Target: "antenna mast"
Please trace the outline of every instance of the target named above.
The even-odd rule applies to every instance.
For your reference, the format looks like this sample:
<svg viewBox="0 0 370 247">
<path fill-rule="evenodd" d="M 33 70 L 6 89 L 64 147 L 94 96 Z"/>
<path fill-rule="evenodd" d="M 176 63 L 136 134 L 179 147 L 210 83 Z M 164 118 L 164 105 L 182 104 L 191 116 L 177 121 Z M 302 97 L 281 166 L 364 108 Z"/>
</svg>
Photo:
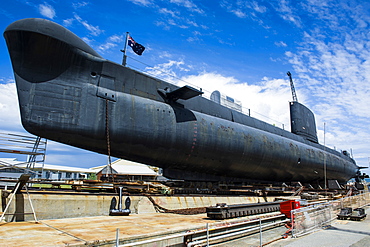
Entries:
<svg viewBox="0 0 370 247">
<path fill-rule="evenodd" d="M 289 76 L 291 89 L 293 101 L 296 102 L 298 102 L 298 100 L 295 90 L 291 74 L 288 70 L 287 75 Z"/>
</svg>

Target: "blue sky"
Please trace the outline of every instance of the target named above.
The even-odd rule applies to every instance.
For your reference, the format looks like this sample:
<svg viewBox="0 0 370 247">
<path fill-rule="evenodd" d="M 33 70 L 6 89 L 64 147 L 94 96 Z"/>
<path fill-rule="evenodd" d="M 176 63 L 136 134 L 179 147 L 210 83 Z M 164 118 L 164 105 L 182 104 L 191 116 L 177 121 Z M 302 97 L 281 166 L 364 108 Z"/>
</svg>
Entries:
<svg viewBox="0 0 370 247">
<path fill-rule="evenodd" d="M 64 26 L 80 37 L 105 58 L 121 64 L 125 32 L 130 32 L 134 39 L 147 48 L 141 57 L 129 50 L 128 66 L 180 85 L 187 84 L 202 88 L 207 93 L 217 90 L 242 102 L 244 109 L 250 109 L 252 116 L 289 130 L 289 103 L 292 99 L 286 71 L 292 71 L 299 102 L 305 104 L 315 113 L 320 144 L 324 142 L 324 122 L 326 127 L 325 144 L 338 150 L 351 150 L 358 166 L 368 166 L 370 153 L 370 131 L 368 126 L 370 121 L 370 31 L 370 3 L 366 1 L 349 1 L 310 0 L 296 1 L 282 0 L 278 1 L 184 0 L 155 0 L 87 1 L 51 0 L 47 1 L 3 0 L 0 9 L 0 26 L 3 31 L 10 23 L 19 19 L 33 17 L 49 19 Z M 0 133 L 25 133 L 20 123 L 12 69 L 4 39 L 0 39 Z M 49 141 L 46 163 L 85 167 L 107 164 L 107 157 L 55 143 Z"/>
</svg>

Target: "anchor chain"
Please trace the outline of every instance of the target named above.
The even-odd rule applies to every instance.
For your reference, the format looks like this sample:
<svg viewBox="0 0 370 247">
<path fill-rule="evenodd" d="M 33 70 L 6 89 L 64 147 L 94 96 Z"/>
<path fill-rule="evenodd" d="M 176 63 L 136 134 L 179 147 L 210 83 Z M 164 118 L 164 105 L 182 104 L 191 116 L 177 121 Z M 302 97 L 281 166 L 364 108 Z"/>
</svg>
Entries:
<svg viewBox="0 0 370 247">
<path fill-rule="evenodd" d="M 108 104 L 108 99 L 106 99 L 106 120 L 105 118 L 106 132 L 107 147 L 108 155 L 108 162 L 110 170 L 110 173 L 112 177 L 112 182 L 114 182 L 114 178 L 113 171 L 111 164 L 111 152 L 110 141 L 109 124 L 109 116 L 108 111 L 109 113 Z"/>
</svg>

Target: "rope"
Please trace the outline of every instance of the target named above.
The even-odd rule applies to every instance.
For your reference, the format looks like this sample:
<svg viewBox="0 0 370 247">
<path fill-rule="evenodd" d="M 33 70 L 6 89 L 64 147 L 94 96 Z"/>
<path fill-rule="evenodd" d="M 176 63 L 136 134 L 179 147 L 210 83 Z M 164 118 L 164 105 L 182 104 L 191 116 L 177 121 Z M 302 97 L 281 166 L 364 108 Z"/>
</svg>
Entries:
<svg viewBox="0 0 370 247">
<path fill-rule="evenodd" d="M 163 207 L 156 203 L 154 199 L 151 196 L 147 195 L 146 196 L 150 201 L 153 205 L 156 211 L 156 212 L 163 213 L 169 213 L 187 215 L 192 215 L 206 213 L 206 209 L 205 207 L 189 208 L 180 209 L 176 209 L 170 210 L 172 209 L 167 209 Z"/>
</svg>

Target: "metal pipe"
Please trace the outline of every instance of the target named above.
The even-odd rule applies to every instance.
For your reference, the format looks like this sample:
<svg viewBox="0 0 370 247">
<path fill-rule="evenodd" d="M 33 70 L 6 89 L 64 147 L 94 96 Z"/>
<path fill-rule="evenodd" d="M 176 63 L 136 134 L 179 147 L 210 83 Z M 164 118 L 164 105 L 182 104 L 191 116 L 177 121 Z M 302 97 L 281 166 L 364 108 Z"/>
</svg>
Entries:
<svg viewBox="0 0 370 247">
<path fill-rule="evenodd" d="M 207 232 L 207 239 L 206 246 L 209 247 L 209 225 L 207 222 L 206 226 Z"/>
<path fill-rule="evenodd" d="M 234 233 L 227 234 L 220 236 L 209 239 L 212 240 L 218 240 L 224 238 L 232 237 L 237 235 L 241 235 L 242 234 L 247 233 L 258 230 L 260 227 L 261 226 L 257 226 L 247 230 L 234 232 Z M 288 219 L 278 222 L 276 222 L 264 225 L 262 228 L 264 228 L 272 226 L 278 224 L 284 223 L 290 221 Z M 188 243 L 187 246 L 188 247 L 194 246 L 206 242 L 203 240 L 199 241 L 196 241 Z"/>
<path fill-rule="evenodd" d="M 122 187 L 119 187 L 119 208 L 118 208 L 120 212 L 122 209 Z"/>
<path fill-rule="evenodd" d="M 123 52 L 123 56 L 122 65 L 125 66 L 126 66 L 127 54 L 126 56 L 127 46 L 129 34 L 129 32 L 126 32 L 126 36 L 124 48 L 124 49 L 120 51 Z"/>
<path fill-rule="evenodd" d="M 326 147 L 325 134 L 326 136 L 326 124 L 324 121 L 324 186 L 325 190 L 327 190 L 327 175 L 326 171 L 327 173 L 326 168 L 327 170 L 326 163 L 326 155 L 325 151 Z M 326 192 L 327 194 L 327 191 L 325 191 Z"/>
<path fill-rule="evenodd" d="M 3 219 L 11 203 L 11 202 L 13 199 L 17 190 L 18 190 L 20 183 L 17 183 L 17 184 L 16 188 L 15 188 L 13 193 L 12 193 L 10 198 L 6 206 L 6 208 L 5 208 L 3 213 L 0 219 L 0 221 L 1 223 Z"/>
<path fill-rule="evenodd" d="M 261 219 L 259 220 L 260 232 L 260 247 L 262 247 L 262 226 Z"/>
<path fill-rule="evenodd" d="M 26 185 L 26 190 L 28 197 L 28 198 L 32 212 L 32 213 L 34 217 L 35 222 L 38 223 L 38 222 L 34 208 L 30 197 L 30 194 L 29 194 L 27 186 Z"/>
<path fill-rule="evenodd" d="M 294 217 L 295 213 L 294 215 L 295 212 L 292 212 L 295 210 L 291 210 L 290 214 L 291 212 L 291 218 L 290 216 L 291 222 L 291 226 L 292 232 L 291 230 L 292 236 L 293 239 L 295 237 L 294 230 L 295 225 L 294 222 Z"/>
<path fill-rule="evenodd" d="M 247 230 L 249 230 L 255 227 L 256 226 L 246 226 L 237 228 L 229 230 L 228 229 L 228 233 L 237 232 Z M 212 237 L 219 236 L 223 235 L 224 233 L 222 232 L 218 232 L 220 233 L 214 233 L 213 232 Z M 210 229 L 211 230 L 219 230 L 224 228 L 222 227 L 218 227 L 220 228 Z M 197 241 L 204 240 L 202 237 L 199 237 Z M 232 225 L 229 227 L 234 227 L 237 225 Z M 260 220 L 257 220 L 253 222 L 257 222 Z M 273 218 L 267 218 L 270 220 Z M 263 220 L 265 219 L 260 219 Z M 228 227 L 223 227 L 226 228 Z"/>
<path fill-rule="evenodd" d="M 116 247 L 120 246 L 119 245 L 119 228 L 117 228 L 116 231 Z"/>
<path fill-rule="evenodd" d="M 120 247 L 129 247 L 137 245 L 141 245 L 150 243 L 159 241 L 166 240 L 178 237 L 183 237 L 185 236 L 195 234 L 193 233 L 179 233 L 181 234 L 176 234 L 168 236 L 166 236 L 158 238 L 146 240 L 130 243 L 125 244 L 121 245 L 118 246 Z"/>
<path fill-rule="evenodd" d="M 134 245 L 141 245 L 169 239 L 191 235 L 199 233 L 203 233 L 207 231 L 206 229 L 200 229 L 202 230 L 197 230 L 191 231 L 184 233 L 175 234 L 168 236 L 161 237 L 152 239 L 146 240 L 120 245 L 118 246 L 122 247 L 130 247 Z M 215 228 L 212 230 L 217 230 L 226 228 L 230 227 L 234 227 L 239 225 L 248 224 L 259 221 L 259 219 L 255 219 L 255 220 L 240 222 L 235 224 L 229 225 L 223 225 Z M 276 218 L 282 217 L 284 215 L 279 215 L 275 216 L 264 218 L 261 220 L 270 220 Z M 287 221 L 288 220 L 284 220 L 279 222 L 277 223 L 283 223 Z"/>
</svg>

